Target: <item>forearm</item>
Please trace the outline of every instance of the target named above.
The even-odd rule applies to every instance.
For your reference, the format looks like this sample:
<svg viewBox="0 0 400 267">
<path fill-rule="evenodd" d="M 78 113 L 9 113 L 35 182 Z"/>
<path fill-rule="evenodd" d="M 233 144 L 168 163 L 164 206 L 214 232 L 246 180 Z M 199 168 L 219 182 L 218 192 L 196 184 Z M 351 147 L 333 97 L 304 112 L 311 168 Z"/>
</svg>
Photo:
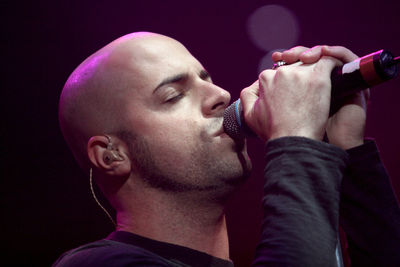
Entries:
<svg viewBox="0 0 400 267">
<path fill-rule="evenodd" d="M 340 212 L 340 222 L 348 237 L 349 248 L 349 252 L 353 266 L 369 266 L 373 265 L 388 266 L 400 266 L 400 210 L 391 186 L 390 180 L 380 159 L 379 154 L 374 142 L 368 140 L 365 145 L 349 150 L 349 166 L 343 179 Z"/>
<path fill-rule="evenodd" d="M 346 165 L 347 155 L 344 151 L 328 144 L 299 137 L 287 137 L 274 140 L 267 143 L 264 196 L 263 200 L 264 216 L 262 235 L 256 254 L 254 265 L 273 266 L 336 266 L 335 251 L 337 243 L 338 215 L 339 205 L 339 193 L 342 176 Z"/>
</svg>

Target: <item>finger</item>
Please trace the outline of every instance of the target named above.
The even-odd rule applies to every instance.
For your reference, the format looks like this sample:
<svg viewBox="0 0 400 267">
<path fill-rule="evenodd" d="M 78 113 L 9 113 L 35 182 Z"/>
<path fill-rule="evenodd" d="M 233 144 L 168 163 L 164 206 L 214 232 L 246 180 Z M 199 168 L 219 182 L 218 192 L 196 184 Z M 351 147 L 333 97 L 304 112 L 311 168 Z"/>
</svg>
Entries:
<svg viewBox="0 0 400 267">
<path fill-rule="evenodd" d="M 338 59 L 345 63 L 348 62 L 350 62 L 358 58 L 359 57 L 350 50 L 344 47 L 340 46 L 323 46 L 321 52 L 323 56 L 330 56 Z"/>
<path fill-rule="evenodd" d="M 363 90 L 363 93 L 367 103 L 369 103 L 371 97 L 370 90 L 369 88 L 365 90 Z"/>
<path fill-rule="evenodd" d="M 276 72 L 273 70 L 265 70 L 259 75 L 259 79 L 254 83 L 250 86 L 242 90 L 240 98 L 242 105 L 244 118 L 247 124 L 253 131 L 258 136 L 263 140 L 267 140 L 267 136 L 265 124 L 267 123 L 267 112 L 263 101 L 265 92 L 270 87 L 269 85 L 273 79 Z"/>
<path fill-rule="evenodd" d="M 306 64 L 311 64 L 316 62 L 321 58 L 322 54 L 322 47 L 324 46 L 315 46 L 305 51 L 299 55 L 299 60 Z"/>
<path fill-rule="evenodd" d="M 258 80 L 253 83 L 253 84 L 246 88 L 241 91 L 240 98 L 243 110 L 244 116 L 246 118 L 253 108 L 256 102 L 259 97 L 259 82 Z"/>
<path fill-rule="evenodd" d="M 320 58 L 320 59 L 314 66 L 314 71 L 320 73 L 322 79 L 328 79 L 330 82 L 330 79 L 331 73 L 334 67 L 342 65 L 342 62 L 339 60 L 333 57 L 328 56 L 324 56 Z"/>
<path fill-rule="evenodd" d="M 272 56 L 272 60 L 275 62 L 283 60 L 282 57 L 282 52 L 277 51 L 273 53 Z"/>
<path fill-rule="evenodd" d="M 303 46 L 298 46 L 293 48 L 292 48 L 283 52 L 282 53 L 282 59 L 280 60 L 284 60 L 286 63 L 291 64 L 299 60 L 300 55 L 304 52 L 308 50 L 308 48 Z"/>
<path fill-rule="evenodd" d="M 368 89 L 370 88 L 366 89 L 361 92 L 362 96 L 363 101 L 364 99 L 363 106 L 364 110 L 367 110 L 368 105 L 370 101 L 370 89 Z"/>
</svg>

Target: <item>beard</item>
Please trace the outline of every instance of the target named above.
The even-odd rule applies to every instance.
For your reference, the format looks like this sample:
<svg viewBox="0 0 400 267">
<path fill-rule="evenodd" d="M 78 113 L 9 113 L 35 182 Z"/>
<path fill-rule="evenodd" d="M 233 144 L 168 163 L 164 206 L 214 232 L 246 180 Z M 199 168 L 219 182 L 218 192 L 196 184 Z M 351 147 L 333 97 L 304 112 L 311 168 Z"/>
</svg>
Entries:
<svg viewBox="0 0 400 267">
<path fill-rule="evenodd" d="M 148 141 L 143 138 L 128 132 L 120 131 L 118 135 L 128 146 L 130 157 L 140 177 L 149 187 L 156 188 L 160 190 L 174 193 L 183 192 L 200 192 L 211 193 L 212 198 L 225 199 L 227 195 L 244 182 L 251 172 L 251 165 L 247 157 L 238 151 L 237 154 L 238 159 L 233 163 L 232 159 L 222 158 L 216 158 L 215 148 L 211 142 L 204 142 L 205 145 L 198 146 L 189 153 L 190 159 L 183 164 L 176 162 L 172 165 L 170 161 L 163 161 L 158 152 Z M 203 139 L 209 138 L 205 133 L 200 136 Z"/>
</svg>

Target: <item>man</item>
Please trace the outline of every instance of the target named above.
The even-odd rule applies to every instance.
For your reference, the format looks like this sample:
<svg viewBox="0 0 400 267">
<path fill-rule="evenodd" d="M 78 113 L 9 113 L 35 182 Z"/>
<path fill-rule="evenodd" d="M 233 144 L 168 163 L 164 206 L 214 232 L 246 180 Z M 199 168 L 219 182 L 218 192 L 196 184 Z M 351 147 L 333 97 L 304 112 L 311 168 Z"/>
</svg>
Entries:
<svg viewBox="0 0 400 267">
<path fill-rule="evenodd" d="M 88 58 L 71 74 L 61 94 L 59 115 L 62 132 L 75 157 L 84 170 L 92 169 L 95 180 L 116 211 L 117 221 L 116 231 L 106 239 L 89 244 L 68 252 L 54 266 L 231 266 L 224 210 L 226 199 L 249 175 L 251 165 L 244 142 L 236 142 L 224 133 L 221 115 L 231 100 L 228 92 L 213 84 L 209 75 L 201 64 L 176 40 L 154 33 L 134 33 L 117 39 Z M 267 141 L 266 194 L 262 203 L 266 212 L 261 240 L 256 253 L 255 265 L 336 266 L 335 251 L 337 241 L 340 183 L 349 160 L 345 150 L 362 145 L 365 120 L 366 97 L 364 93 L 358 94 L 346 103 L 333 117 L 329 118 L 330 88 L 330 73 L 335 66 L 357 58 L 352 52 L 344 48 L 323 46 L 310 49 L 300 47 L 281 53 L 274 54 L 274 61 L 283 60 L 292 65 L 264 71 L 256 82 L 242 92 L 241 97 L 246 122 L 258 136 Z M 396 222 L 383 224 L 391 232 L 398 223 L 398 209 L 389 186 L 390 198 L 384 203 L 389 203 Z M 332 145 L 321 142 L 325 131 Z"/>
</svg>

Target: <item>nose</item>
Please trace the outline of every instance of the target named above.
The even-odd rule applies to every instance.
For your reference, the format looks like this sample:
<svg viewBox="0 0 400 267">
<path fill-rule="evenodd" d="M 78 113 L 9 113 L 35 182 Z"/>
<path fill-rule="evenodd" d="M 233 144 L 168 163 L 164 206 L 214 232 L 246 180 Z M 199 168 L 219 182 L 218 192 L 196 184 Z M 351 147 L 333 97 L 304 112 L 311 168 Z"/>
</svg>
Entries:
<svg viewBox="0 0 400 267">
<path fill-rule="evenodd" d="M 228 105 L 230 101 L 231 97 L 229 92 L 214 84 L 209 82 L 205 82 L 203 90 L 202 111 L 205 116 L 221 116 L 224 110 Z"/>
</svg>

